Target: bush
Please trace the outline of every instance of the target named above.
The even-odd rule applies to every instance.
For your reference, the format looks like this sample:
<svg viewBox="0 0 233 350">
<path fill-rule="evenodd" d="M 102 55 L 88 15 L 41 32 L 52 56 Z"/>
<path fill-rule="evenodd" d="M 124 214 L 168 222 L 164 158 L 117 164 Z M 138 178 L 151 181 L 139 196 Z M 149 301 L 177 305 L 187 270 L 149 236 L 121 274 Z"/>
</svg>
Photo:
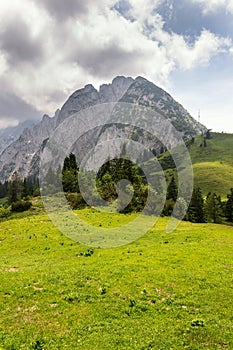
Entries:
<svg viewBox="0 0 233 350">
<path fill-rule="evenodd" d="M 83 199 L 82 195 L 79 193 L 67 193 L 66 196 L 67 200 L 70 205 L 72 209 L 79 209 L 84 208 L 86 204 L 84 200 Z"/>
<path fill-rule="evenodd" d="M 21 200 L 19 201 L 13 202 L 11 206 L 11 210 L 14 212 L 22 212 L 27 210 L 31 208 L 32 204 L 30 201 L 27 201 Z"/>
<path fill-rule="evenodd" d="M 173 199 L 170 199 L 166 200 L 163 211 L 163 215 L 166 216 L 171 216 L 172 213 L 175 205 L 175 203 Z"/>
<path fill-rule="evenodd" d="M 0 218 L 7 218 L 10 214 L 10 209 L 8 208 L 0 207 Z"/>
</svg>

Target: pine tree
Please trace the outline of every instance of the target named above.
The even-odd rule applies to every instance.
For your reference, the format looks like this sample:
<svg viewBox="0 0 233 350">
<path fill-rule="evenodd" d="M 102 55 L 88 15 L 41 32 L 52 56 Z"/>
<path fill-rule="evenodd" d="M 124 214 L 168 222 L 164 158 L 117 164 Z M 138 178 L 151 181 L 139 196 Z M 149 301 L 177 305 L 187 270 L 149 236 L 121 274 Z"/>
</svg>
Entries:
<svg viewBox="0 0 233 350">
<path fill-rule="evenodd" d="M 225 214 L 227 221 L 232 222 L 233 222 L 233 188 L 231 188 L 230 192 L 231 193 L 227 195 L 227 199 L 228 198 L 226 203 L 225 210 Z"/>
<path fill-rule="evenodd" d="M 175 202 L 177 200 L 178 190 L 176 182 L 174 176 L 172 176 L 171 180 L 167 188 L 167 195 L 166 199 L 169 200 L 173 200 Z"/>
<path fill-rule="evenodd" d="M 78 166 L 77 164 L 75 155 L 72 153 L 70 153 L 69 156 L 65 157 L 62 172 L 62 182 L 63 188 L 65 192 L 70 192 L 72 193 L 79 192 L 78 181 Z"/>
<path fill-rule="evenodd" d="M 205 210 L 206 214 L 207 222 L 219 223 L 223 222 L 222 221 L 223 214 L 222 207 L 221 197 L 216 195 L 215 193 L 209 193 L 207 196 L 205 204 Z"/>
<path fill-rule="evenodd" d="M 17 171 L 13 173 L 11 180 L 9 183 L 8 198 L 8 203 L 11 204 L 20 200 L 22 195 L 23 184 Z"/>
<path fill-rule="evenodd" d="M 0 182 L 0 198 L 5 198 L 7 196 L 8 190 L 8 181 L 3 182 L 5 183 Z"/>
<path fill-rule="evenodd" d="M 198 188 L 194 188 L 192 196 L 188 210 L 187 215 L 188 220 L 192 222 L 200 223 L 204 223 L 205 221 L 204 201 L 201 190 L 198 186 Z"/>
</svg>

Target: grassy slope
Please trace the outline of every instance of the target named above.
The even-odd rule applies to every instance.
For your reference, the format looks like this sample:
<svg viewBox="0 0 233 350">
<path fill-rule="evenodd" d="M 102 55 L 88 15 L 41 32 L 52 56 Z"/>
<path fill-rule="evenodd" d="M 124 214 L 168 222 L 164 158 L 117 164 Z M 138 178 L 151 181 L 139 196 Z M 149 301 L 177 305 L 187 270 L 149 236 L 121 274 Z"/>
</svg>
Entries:
<svg viewBox="0 0 233 350">
<path fill-rule="evenodd" d="M 206 195 L 210 192 L 215 192 L 225 198 L 233 186 L 233 134 L 229 134 L 211 133 L 211 139 L 207 141 L 207 148 L 200 147 L 202 140 L 201 136 L 195 137 L 195 143 L 189 149 L 190 156 L 193 164 L 194 178 L 195 185 L 200 187 L 202 190 L 204 195 Z M 174 166 L 169 159 L 168 153 L 164 153 L 161 157 L 162 164 L 164 164 L 167 170 L 165 172 L 168 176 L 172 176 Z"/>
<path fill-rule="evenodd" d="M 227 193 L 229 193 L 230 188 L 233 187 L 233 134 L 227 134 L 211 133 L 212 137 L 210 140 L 207 140 L 207 147 L 205 148 L 200 147 L 201 139 L 200 137 L 196 138 L 195 144 L 190 149 L 190 153 L 191 157 L 194 167 L 195 184 L 202 188 L 204 194 L 207 194 L 209 192 L 215 192 L 225 197 Z"/>
<path fill-rule="evenodd" d="M 0 253 L 1 257 L 0 270 L 0 349 L 42 349 L 39 345 L 44 344 L 43 349 L 55 350 L 60 349 L 145 349 L 232 349 L 233 294 L 232 283 L 232 243 L 233 227 L 205 224 L 200 225 L 182 222 L 177 230 L 170 234 L 165 234 L 164 229 L 167 219 L 163 218 L 147 235 L 132 244 L 115 249 L 95 250 L 93 255 L 85 257 L 88 248 L 78 245 L 62 235 L 53 226 L 45 214 L 10 220 L 0 224 Z M 93 214 L 85 209 L 81 214 L 98 224 L 103 214 Z M 106 213 L 104 222 L 111 221 Z M 116 214 L 119 221 L 123 217 Z"/>
</svg>

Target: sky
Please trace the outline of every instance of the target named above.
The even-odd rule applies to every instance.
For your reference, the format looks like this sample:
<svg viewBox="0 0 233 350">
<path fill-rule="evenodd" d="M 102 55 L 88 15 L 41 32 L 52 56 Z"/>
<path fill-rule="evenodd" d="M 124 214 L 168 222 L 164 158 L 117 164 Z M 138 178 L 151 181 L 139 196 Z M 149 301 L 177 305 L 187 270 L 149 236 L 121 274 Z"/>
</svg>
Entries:
<svg viewBox="0 0 233 350">
<path fill-rule="evenodd" d="M 135 76 L 143 76 L 168 92 L 190 112 L 196 120 L 200 109 L 200 121 L 209 128 L 215 131 L 233 132 L 233 0 L 97 0 L 14 0 L 8 1 L 0 0 L 0 128 L 16 125 L 21 121 L 32 119 L 40 120 L 45 113 L 53 116 L 56 110 L 61 107 L 71 93 L 91 82 L 97 89 L 102 83 L 110 83 L 116 75 Z"/>
</svg>

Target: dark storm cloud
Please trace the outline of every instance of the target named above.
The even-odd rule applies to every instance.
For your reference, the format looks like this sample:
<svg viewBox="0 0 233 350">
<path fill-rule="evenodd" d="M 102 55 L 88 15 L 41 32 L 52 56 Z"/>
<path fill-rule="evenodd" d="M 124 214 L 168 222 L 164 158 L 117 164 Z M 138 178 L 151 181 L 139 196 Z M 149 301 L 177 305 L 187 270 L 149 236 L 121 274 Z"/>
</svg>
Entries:
<svg viewBox="0 0 233 350">
<path fill-rule="evenodd" d="M 50 15 L 62 21 L 65 20 L 70 17 L 75 17 L 79 15 L 85 14 L 88 10 L 88 5 L 91 1 L 83 0 L 41 0 L 40 3 L 41 4 L 49 11 Z"/>
<path fill-rule="evenodd" d="M 135 63 L 135 58 L 140 59 L 142 53 L 135 49 L 129 52 L 118 46 L 116 44 L 110 43 L 107 47 L 95 49 L 95 50 L 87 52 L 86 50 L 84 51 L 79 50 L 77 53 L 72 56 L 72 59 L 85 69 L 92 74 L 99 77 L 107 77 L 112 76 L 115 74 L 119 74 L 119 72 L 122 72 L 122 69 L 127 70 L 132 70 L 132 63 L 136 64 Z"/>
<path fill-rule="evenodd" d="M 5 93 L 1 92 L 0 97 L 0 120 L 3 119 L 16 119 L 21 122 L 22 121 L 35 119 L 40 119 L 41 117 L 41 112 L 40 112 L 35 108 L 13 93 Z"/>
<path fill-rule="evenodd" d="M 43 56 L 42 42 L 38 39 L 32 38 L 30 31 L 30 29 L 25 22 L 21 19 L 17 19 L 9 21 L 3 30 L 0 34 L 0 48 L 6 55 L 9 63 L 13 65 L 18 65 L 23 62 L 35 62 L 41 59 Z"/>
</svg>

